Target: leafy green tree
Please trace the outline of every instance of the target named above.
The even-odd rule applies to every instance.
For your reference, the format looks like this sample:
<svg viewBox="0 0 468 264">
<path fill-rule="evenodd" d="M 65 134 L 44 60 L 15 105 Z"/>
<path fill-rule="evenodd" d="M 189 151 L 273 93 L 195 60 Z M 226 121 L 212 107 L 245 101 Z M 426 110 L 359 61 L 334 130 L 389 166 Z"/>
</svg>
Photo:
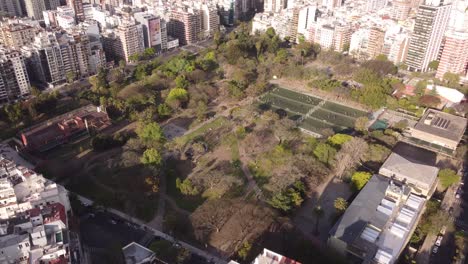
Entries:
<svg viewBox="0 0 468 264">
<path fill-rule="evenodd" d="M 292 208 L 292 206 L 290 198 L 287 194 L 280 192 L 282 193 L 278 193 L 271 198 L 268 202 L 272 207 L 280 210 L 284 212 L 289 212 Z"/>
<path fill-rule="evenodd" d="M 460 82 L 460 76 L 457 74 L 449 72 L 447 72 L 443 75 L 443 79 L 448 86 L 453 87 L 458 87 Z"/>
<path fill-rule="evenodd" d="M 70 71 L 66 73 L 66 78 L 68 83 L 74 83 L 72 82 L 76 79 L 77 75 L 76 72 L 72 71 Z"/>
<path fill-rule="evenodd" d="M 319 161 L 330 166 L 334 163 L 334 159 L 337 152 L 337 150 L 330 145 L 326 143 L 321 143 L 316 146 L 316 147 L 313 152 Z"/>
<path fill-rule="evenodd" d="M 141 59 L 141 55 L 139 53 L 135 53 L 131 55 L 130 55 L 128 59 L 129 59 L 129 61 L 133 62 L 137 62 Z"/>
<path fill-rule="evenodd" d="M 139 126 L 136 131 L 138 136 L 143 143 L 147 145 L 157 144 L 165 142 L 165 137 L 162 128 L 155 122 L 151 122 L 142 126 L 142 125 Z"/>
<path fill-rule="evenodd" d="M 347 142 L 353 138 L 352 136 L 344 134 L 336 134 L 330 137 L 326 140 L 334 146 L 340 146 L 346 142 Z"/>
<path fill-rule="evenodd" d="M 348 202 L 343 198 L 341 197 L 337 197 L 334 202 L 334 206 L 338 213 L 342 213 L 346 210 L 348 206 Z"/>
<path fill-rule="evenodd" d="M 158 150 L 154 148 L 150 148 L 145 150 L 141 158 L 141 162 L 146 165 L 157 167 L 161 166 L 162 162 L 162 157 Z"/>
<path fill-rule="evenodd" d="M 382 61 L 388 61 L 388 57 L 387 56 L 383 54 L 379 54 L 379 55 L 375 57 L 375 60 Z"/>
<path fill-rule="evenodd" d="M 9 104 L 4 107 L 4 111 L 10 123 L 16 124 L 20 122 L 23 118 L 23 113 L 21 103 L 18 103 L 14 104 Z"/>
<path fill-rule="evenodd" d="M 415 87 L 415 91 L 414 91 L 417 96 L 423 96 L 427 87 L 427 80 L 421 80 L 417 82 Z"/>
<path fill-rule="evenodd" d="M 451 186 L 452 185 L 458 183 L 460 180 L 460 176 L 456 174 L 456 172 L 450 169 L 443 169 L 439 171 L 438 176 L 441 186 L 444 190 Z"/>
<path fill-rule="evenodd" d="M 109 88 L 109 84 L 107 80 L 108 71 L 106 68 L 100 67 L 102 68 L 99 68 L 96 78 L 96 90 L 98 90 L 102 88 L 106 88 L 105 89 Z"/>
<path fill-rule="evenodd" d="M 428 67 L 429 69 L 434 70 L 434 71 L 438 69 L 439 63 L 439 61 L 435 60 L 430 62 L 429 61 Z"/>
<path fill-rule="evenodd" d="M 283 64 L 287 62 L 288 57 L 288 53 L 286 49 L 279 49 L 276 54 L 275 58 L 275 62 L 278 63 Z"/>
<path fill-rule="evenodd" d="M 177 88 L 187 89 L 190 84 L 190 83 L 186 78 L 184 75 L 180 75 L 176 77 L 175 82 Z"/>
<path fill-rule="evenodd" d="M 182 181 L 180 178 L 177 178 L 176 181 L 176 185 L 177 189 L 179 189 L 182 194 L 187 195 L 197 195 L 199 192 L 196 186 L 193 186 L 193 185 L 190 179 L 186 179 Z"/>
<path fill-rule="evenodd" d="M 246 260 L 251 250 L 252 246 L 248 241 L 245 241 L 242 245 L 240 249 L 238 251 L 238 255 L 242 260 Z"/>
<path fill-rule="evenodd" d="M 367 172 L 362 172 L 355 172 L 352 176 L 351 181 L 353 185 L 354 188 L 359 191 L 360 190 L 364 187 L 371 177 L 372 176 L 371 173 Z"/>
<path fill-rule="evenodd" d="M 224 38 L 222 34 L 218 29 L 217 31 L 215 31 L 213 38 L 214 42 L 216 46 L 216 49 L 218 49 L 221 44 L 222 44 L 224 40 L 223 38 Z"/>
<path fill-rule="evenodd" d="M 153 57 L 155 54 L 156 53 L 154 48 L 152 47 L 148 48 L 147 47 L 144 51 L 143 56 L 148 59 L 149 58 Z"/>
<path fill-rule="evenodd" d="M 174 88 L 172 89 L 171 89 L 166 99 L 166 103 L 170 105 L 174 108 L 180 107 L 179 106 L 183 103 L 184 103 L 188 101 L 188 91 L 182 88 Z"/>
<path fill-rule="evenodd" d="M 165 118 L 165 117 L 169 117 L 171 114 L 171 110 L 169 106 L 167 104 L 163 103 L 163 104 L 158 105 L 157 109 L 159 116 Z"/>
<path fill-rule="evenodd" d="M 35 86 L 31 86 L 30 92 L 31 90 L 31 95 L 35 97 L 39 97 L 41 95 L 41 91 L 36 87 Z"/>
</svg>

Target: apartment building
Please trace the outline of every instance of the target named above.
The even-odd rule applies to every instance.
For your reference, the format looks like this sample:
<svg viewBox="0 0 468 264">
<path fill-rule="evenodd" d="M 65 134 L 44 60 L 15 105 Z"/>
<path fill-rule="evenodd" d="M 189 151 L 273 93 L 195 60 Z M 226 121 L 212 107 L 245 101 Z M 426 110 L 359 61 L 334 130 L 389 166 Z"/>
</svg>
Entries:
<svg viewBox="0 0 468 264">
<path fill-rule="evenodd" d="M 201 11 L 190 8 L 184 7 L 180 7 L 182 8 L 177 8 L 171 11 L 170 16 L 170 20 L 167 24 L 167 30 L 169 35 L 173 36 L 178 38 L 181 45 L 185 45 L 195 43 L 199 40 L 200 35 L 202 28 L 202 16 Z"/>
<path fill-rule="evenodd" d="M 381 29 L 377 27 L 371 27 L 369 31 L 369 38 L 367 52 L 369 59 L 370 59 L 374 58 L 379 55 L 382 54 L 384 44 L 385 32 Z"/>
<path fill-rule="evenodd" d="M 0 44 L 3 44 L 4 46 L 19 50 L 20 48 L 33 42 L 34 41 L 35 33 L 36 29 L 29 25 L 22 23 L 18 20 L 9 21 L 0 23 Z"/>
<path fill-rule="evenodd" d="M 59 5 L 60 7 L 60 1 L 58 0 L 24 0 L 27 16 L 36 20 L 42 20 L 43 18 L 43 11 L 50 10 L 55 10 Z"/>
<path fill-rule="evenodd" d="M 443 38 L 448 24 L 451 7 L 451 4 L 444 4 L 440 1 L 434 5 L 426 4 L 420 6 L 416 17 L 414 29 L 409 44 L 408 54 L 406 60 L 409 70 L 414 71 L 426 71 L 430 62 L 437 59 L 438 57 Z"/>
<path fill-rule="evenodd" d="M 163 22 L 165 24 L 162 18 L 158 16 L 151 14 L 143 12 L 139 12 L 134 14 L 135 20 L 142 25 L 144 40 L 144 44 L 145 48 L 153 47 L 158 53 L 163 50 L 163 46 L 167 46 L 168 43 L 163 44 L 163 39 L 167 42 L 167 32 L 162 32 L 166 30 L 166 27 L 162 27 Z M 165 34 L 166 38 L 162 38 Z"/>
<path fill-rule="evenodd" d="M 4 48 L 0 48 L 0 102 L 8 102 L 15 99 L 19 96 L 29 94 L 30 90 L 30 84 L 28 75 L 25 64 L 24 59 L 20 52 L 13 50 L 9 50 Z"/>
<path fill-rule="evenodd" d="M 1 1 L 0 2 L 0 12 L 2 12 L 12 17 L 17 16 L 21 16 L 23 15 L 23 11 L 21 5 L 20 0 L 3 0 Z"/>
<path fill-rule="evenodd" d="M 436 78 L 442 79 L 445 73 L 449 72 L 462 75 L 466 75 L 468 72 L 468 32 L 460 32 L 450 31 L 446 33 L 445 38 L 444 46 L 442 52 L 439 65 L 437 69 Z"/>
<path fill-rule="evenodd" d="M 113 40 L 111 52 L 114 52 L 115 57 L 121 60 L 130 61 L 130 57 L 135 54 L 141 54 L 145 48 L 144 41 L 143 26 L 140 24 L 138 24 L 133 21 L 127 20 L 122 23 L 115 31 L 115 39 Z"/>
<path fill-rule="evenodd" d="M 391 18 L 395 20 L 402 21 L 406 20 L 409 16 L 411 9 L 411 1 L 409 0 L 396 0 L 392 2 L 392 7 Z"/>
<path fill-rule="evenodd" d="M 32 263 L 71 263 L 70 253 L 77 250 L 69 247 L 70 240 L 75 240 L 69 235 L 67 214 L 71 212 L 70 204 L 68 198 L 68 192 L 61 186 L 47 180 L 41 175 L 27 168 L 17 164 L 3 153 L 0 157 L 0 173 L 3 177 L 0 181 L 0 199 L 1 203 L 0 210 L 0 263 L 17 263 L 21 264 Z"/>
<path fill-rule="evenodd" d="M 77 21 L 84 21 L 85 17 L 83 5 L 83 1 L 81 0 L 67 0 L 67 5 L 73 9 L 75 14 L 75 17 Z"/>
</svg>

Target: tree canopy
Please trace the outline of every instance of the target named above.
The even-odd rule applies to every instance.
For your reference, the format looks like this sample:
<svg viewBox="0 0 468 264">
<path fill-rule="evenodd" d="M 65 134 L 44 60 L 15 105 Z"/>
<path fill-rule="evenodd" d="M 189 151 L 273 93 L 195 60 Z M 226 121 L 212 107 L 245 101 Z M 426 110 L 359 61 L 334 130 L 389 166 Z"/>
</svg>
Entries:
<svg viewBox="0 0 468 264">
<path fill-rule="evenodd" d="M 352 176 L 351 181 L 353 185 L 353 187 L 357 190 L 361 190 L 369 180 L 370 179 L 372 175 L 368 172 L 364 172 L 360 171 L 361 172 L 355 172 Z"/>
<path fill-rule="evenodd" d="M 443 169 L 439 171 L 438 176 L 441 186 L 444 190 L 451 186 L 452 185 L 458 183 L 460 180 L 460 176 L 456 174 L 456 172 L 450 169 Z"/>
</svg>

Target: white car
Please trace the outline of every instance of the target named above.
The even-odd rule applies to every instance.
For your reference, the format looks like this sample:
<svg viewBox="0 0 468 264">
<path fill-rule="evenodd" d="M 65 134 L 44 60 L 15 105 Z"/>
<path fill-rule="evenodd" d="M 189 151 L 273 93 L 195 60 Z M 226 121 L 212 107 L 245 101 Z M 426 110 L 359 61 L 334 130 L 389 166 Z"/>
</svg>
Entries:
<svg viewBox="0 0 468 264">
<path fill-rule="evenodd" d="M 443 236 L 439 235 L 441 236 L 438 236 L 436 241 L 435 244 L 438 248 L 439 247 L 441 246 L 442 239 L 443 241 Z"/>
</svg>

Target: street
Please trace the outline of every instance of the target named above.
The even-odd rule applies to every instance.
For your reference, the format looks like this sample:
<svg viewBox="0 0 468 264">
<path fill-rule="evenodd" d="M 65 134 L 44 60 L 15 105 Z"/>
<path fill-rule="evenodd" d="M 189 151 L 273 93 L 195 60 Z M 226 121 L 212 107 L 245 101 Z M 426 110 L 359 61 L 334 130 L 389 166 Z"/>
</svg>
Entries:
<svg viewBox="0 0 468 264">
<path fill-rule="evenodd" d="M 468 230 L 468 185 L 464 184 L 468 176 L 468 167 L 466 164 L 463 172 L 464 174 L 462 178 L 459 190 L 460 197 L 458 198 L 455 197 L 452 205 L 450 220 L 454 222 L 457 231 L 464 231 L 465 235 Z M 455 237 L 453 232 L 447 232 L 443 238 L 441 246 L 436 254 L 431 254 L 430 263 L 441 264 L 452 263 L 453 255 L 454 257 L 456 247 L 455 244 Z M 467 246 L 465 244 L 465 249 Z"/>
<path fill-rule="evenodd" d="M 132 242 L 136 242 L 148 248 L 153 241 L 164 239 L 155 235 L 145 227 L 128 221 L 112 213 L 103 211 L 97 211 L 90 209 L 88 212 L 80 217 L 80 226 L 81 238 L 85 255 L 87 255 L 88 262 L 95 263 L 110 263 L 109 258 L 109 254 L 119 256 L 122 247 Z M 200 264 L 205 264 L 209 263 L 207 259 L 196 254 L 192 253 L 187 263 Z M 184 244 L 179 242 L 174 242 L 179 245 Z M 175 241 L 169 241 L 172 243 Z"/>
</svg>

